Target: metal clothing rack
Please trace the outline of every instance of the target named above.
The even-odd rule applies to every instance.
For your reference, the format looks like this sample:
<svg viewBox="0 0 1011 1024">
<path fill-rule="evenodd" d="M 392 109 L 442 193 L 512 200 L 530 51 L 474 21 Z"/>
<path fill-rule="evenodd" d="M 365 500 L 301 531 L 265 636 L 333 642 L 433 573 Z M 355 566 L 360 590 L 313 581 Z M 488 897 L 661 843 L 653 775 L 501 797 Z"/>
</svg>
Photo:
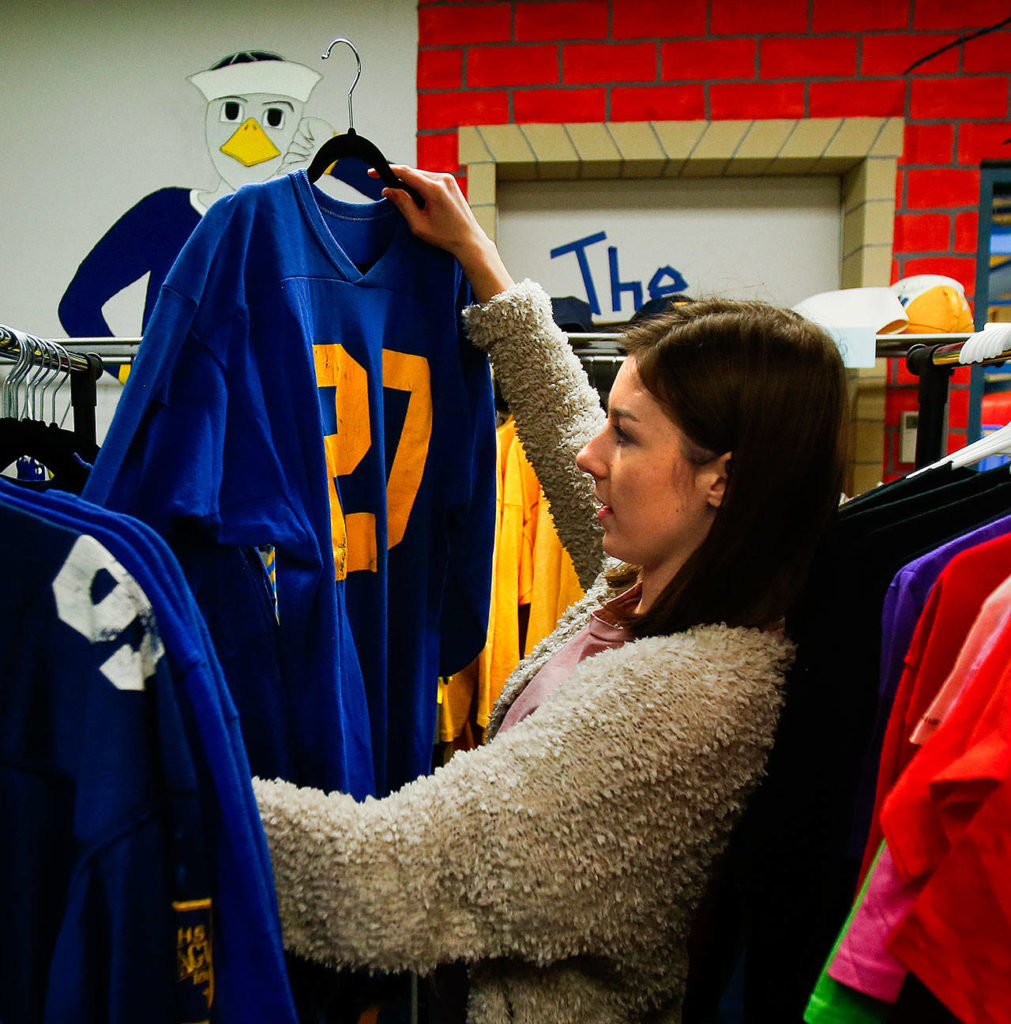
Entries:
<svg viewBox="0 0 1011 1024">
<path fill-rule="evenodd" d="M 85 352 L 97 349 L 104 359 L 119 361 L 130 361 L 135 356 L 142 339 L 138 338 L 103 337 L 76 337 L 55 341 L 70 352 Z"/>
<path fill-rule="evenodd" d="M 0 324 L 0 356 L 13 360 L 28 360 L 29 365 L 52 367 L 54 347 L 58 352 L 58 369 L 69 374 L 71 389 L 71 405 L 74 421 L 74 433 L 84 442 L 92 445 L 97 443 L 96 413 L 97 401 L 97 381 L 103 373 L 103 362 L 101 357 L 93 352 L 72 352 L 64 342 L 43 340 L 31 335 Z"/>
<path fill-rule="evenodd" d="M 877 335 L 875 353 L 877 357 L 904 357 L 909 370 L 919 378 L 918 393 L 919 414 L 916 440 L 915 467 L 920 468 L 938 460 L 944 455 L 949 388 L 951 376 L 955 369 L 963 365 L 981 366 L 998 365 L 1011 358 L 1011 350 L 987 360 L 971 364 L 960 364 L 959 355 L 964 342 L 972 337 L 972 333 L 939 335 L 933 334 L 911 334 Z M 623 357 L 619 341 L 622 334 L 600 333 L 570 334 L 568 338 L 575 352 L 589 372 L 596 362 L 620 361 Z"/>
<path fill-rule="evenodd" d="M 930 344 L 916 343 L 906 353 L 906 367 L 919 378 L 918 387 L 919 418 L 917 428 L 915 463 L 917 470 L 942 458 L 945 453 L 944 436 L 948 418 L 947 414 L 950 378 L 956 368 L 967 365 L 978 367 L 997 365 L 1011 358 L 1011 350 L 1005 351 L 994 357 L 969 364 L 961 364 L 959 357 L 963 344 L 972 335 L 965 335 L 956 340 Z"/>
<path fill-rule="evenodd" d="M 610 390 L 618 370 L 626 355 L 620 343 L 623 335 L 619 333 L 589 332 L 587 333 L 567 333 L 567 337 L 573 351 L 579 359 L 589 378 L 591 384 L 603 398 Z"/>
<path fill-rule="evenodd" d="M 959 355 L 963 344 L 972 334 L 878 335 L 875 352 L 878 357 L 904 357 L 908 369 L 919 378 L 918 393 L 919 414 L 915 458 L 916 469 L 942 458 L 945 448 L 944 438 L 951 374 L 960 366 Z M 91 442 L 95 440 L 96 381 L 102 375 L 102 358 L 91 349 L 100 348 L 107 359 L 132 359 L 142 339 L 108 337 L 54 340 L 50 343 L 63 347 L 70 356 L 71 398 L 76 431 Z M 574 351 L 594 379 L 599 376 L 592 372 L 599 364 L 609 367 L 594 383 L 607 389 L 609 376 L 613 380 L 613 370 L 624 358 L 621 333 L 613 332 L 567 333 Z M 21 351 L 16 337 L 20 332 L 0 324 L 0 355 L 16 359 Z M 1011 358 L 1010 350 L 972 366 L 998 365 Z M 45 358 L 41 347 L 33 350 L 36 363 Z"/>
</svg>

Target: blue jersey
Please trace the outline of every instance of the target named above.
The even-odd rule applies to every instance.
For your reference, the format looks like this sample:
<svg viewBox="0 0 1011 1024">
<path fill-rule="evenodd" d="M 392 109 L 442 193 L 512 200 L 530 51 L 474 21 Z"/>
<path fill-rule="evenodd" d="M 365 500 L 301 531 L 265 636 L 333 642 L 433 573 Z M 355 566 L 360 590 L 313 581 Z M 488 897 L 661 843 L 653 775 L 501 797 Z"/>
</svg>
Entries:
<svg viewBox="0 0 1011 1024">
<path fill-rule="evenodd" d="M 267 183 L 247 186 L 211 207 L 188 242 L 165 284 L 85 496 L 148 521 L 170 540 L 188 574 L 201 574 L 195 563 L 206 546 L 275 546 L 281 677 L 288 695 L 289 721 L 276 724 L 294 746 L 294 781 L 361 795 L 393 789 L 431 767 L 438 676 L 460 668 L 484 645 L 494 521 L 494 412 L 487 361 L 463 339 L 459 313 L 469 295 L 455 260 L 414 238 L 392 204 L 351 205 L 328 198 L 301 172 Z"/>
<path fill-rule="evenodd" d="M 206 1021 L 211 997 L 210 957 L 205 955 L 212 915 L 201 838 L 198 788 L 188 740 L 150 603 L 138 584 L 104 546 L 90 536 L 51 524 L 0 502 L 0 538 L 6 583 L 0 590 L 0 808 L 0 896 L 7 922 L 0 935 L 0 1019 L 7 1021 Z M 184 934 L 190 962 L 204 965 L 177 987 L 177 941 Z"/>
<path fill-rule="evenodd" d="M 197 823 L 190 819 L 184 840 L 178 827 L 171 832 L 192 872 L 200 866 L 208 922 L 200 923 L 201 902 L 188 898 L 174 901 L 178 936 L 204 935 L 214 954 L 200 974 L 213 974 L 211 1020 L 275 1023 L 295 1020 L 286 974 L 272 875 L 235 712 L 199 616 L 175 560 L 159 537 L 131 518 L 105 511 L 75 497 L 52 491 L 42 497 L 0 487 L 0 497 L 8 506 L 21 507 L 67 528 L 88 529 L 89 536 L 100 539 L 143 588 L 158 622 L 159 635 L 181 721 L 193 753 L 194 784 L 199 792 L 202 815 Z M 180 978 L 186 978 L 185 966 L 196 962 L 189 948 L 180 946 Z M 177 755 L 168 749 L 162 755 L 171 769 Z M 190 988 L 181 984 L 182 994 L 194 997 Z"/>
</svg>

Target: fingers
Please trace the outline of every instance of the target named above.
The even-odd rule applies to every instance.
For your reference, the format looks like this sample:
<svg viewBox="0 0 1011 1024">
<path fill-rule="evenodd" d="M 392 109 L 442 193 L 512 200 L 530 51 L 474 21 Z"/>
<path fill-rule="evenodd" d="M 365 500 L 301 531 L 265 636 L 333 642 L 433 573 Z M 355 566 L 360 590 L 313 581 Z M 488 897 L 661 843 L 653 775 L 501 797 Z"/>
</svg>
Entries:
<svg viewBox="0 0 1011 1024">
<path fill-rule="evenodd" d="M 386 187 L 382 190 L 381 195 L 395 206 L 403 212 L 407 206 L 413 206 L 413 200 L 411 200 L 403 189 Z"/>
<path fill-rule="evenodd" d="M 465 203 L 462 191 L 454 175 L 448 173 L 424 171 L 407 165 L 391 164 L 391 169 L 396 176 L 419 192 L 426 201 L 434 199 L 441 190 L 455 203 Z M 374 178 L 379 176 L 374 168 L 369 168 L 368 175 Z"/>
<path fill-rule="evenodd" d="M 427 241 L 430 231 L 426 217 L 426 210 L 421 210 L 414 201 L 404 189 L 387 187 L 382 190 L 381 196 L 394 205 L 406 221 L 412 232 Z"/>
<path fill-rule="evenodd" d="M 410 229 L 420 239 L 448 251 L 459 258 L 461 253 L 474 249 L 480 249 L 487 237 L 478 224 L 456 178 L 452 174 L 419 170 L 408 165 L 392 164 L 391 169 L 400 181 L 409 186 L 424 200 L 424 208 L 419 208 L 404 190 L 397 188 L 384 188 L 382 196 L 396 206 L 407 222 Z M 370 175 L 378 177 L 372 169 Z"/>
<path fill-rule="evenodd" d="M 405 179 L 410 178 L 412 183 L 425 180 L 435 182 L 442 178 L 449 176 L 439 172 L 432 172 L 426 171 L 406 165 L 392 164 L 391 167 L 398 176 L 405 175 Z"/>
<path fill-rule="evenodd" d="M 422 170 L 405 165 L 394 164 L 390 167 L 398 177 L 415 188 L 424 195 L 433 195 L 441 189 L 454 196 L 463 196 L 458 183 L 454 175 L 444 172 L 435 172 Z"/>
<path fill-rule="evenodd" d="M 415 180 L 422 178 L 428 180 L 432 180 L 439 175 L 435 172 L 424 172 L 406 165 L 392 164 L 389 166 L 399 178 L 403 174 L 411 177 Z M 378 173 L 375 168 L 369 168 L 368 172 L 369 176 L 378 177 Z"/>
</svg>

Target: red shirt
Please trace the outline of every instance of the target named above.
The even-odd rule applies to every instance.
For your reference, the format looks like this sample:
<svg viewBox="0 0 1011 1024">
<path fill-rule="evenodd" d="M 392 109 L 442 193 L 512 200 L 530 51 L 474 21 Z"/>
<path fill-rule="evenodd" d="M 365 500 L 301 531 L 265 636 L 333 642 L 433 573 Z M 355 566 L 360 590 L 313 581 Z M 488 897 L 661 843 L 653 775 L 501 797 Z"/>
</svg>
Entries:
<svg viewBox="0 0 1011 1024">
<path fill-rule="evenodd" d="M 1008 845 L 1011 826 L 1011 759 L 1005 758 L 1003 777 L 955 841 L 889 943 L 889 949 L 965 1024 L 1005 1024 L 1011 1020 L 1011 852 Z M 994 774 L 1001 770 L 993 763 Z"/>
<path fill-rule="evenodd" d="M 1011 626 L 1005 626 L 940 728 L 921 748 L 884 803 L 880 821 L 900 872 L 908 879 L 925 877 L 926 885 L 890 941 L 889 949 L 966 1024 L 1011 1023 Z"/>
<path fill-rule="evenodd" d="M 869 869 L 882 840 L 881 821 L 882 806 L 902 772 L 921 748 L 909 741 L 916 726 L 939 692 L 954 664 L 963 643 L 984 601 L 1011 573 L 1011 537 L 1009 533 L 957 554 L 941 574 L 931 591 L 911 641 L 904 670 L 893 701 L 879 763 L 874 812 L 865 850 L 861 876 Z"/>
</svg>

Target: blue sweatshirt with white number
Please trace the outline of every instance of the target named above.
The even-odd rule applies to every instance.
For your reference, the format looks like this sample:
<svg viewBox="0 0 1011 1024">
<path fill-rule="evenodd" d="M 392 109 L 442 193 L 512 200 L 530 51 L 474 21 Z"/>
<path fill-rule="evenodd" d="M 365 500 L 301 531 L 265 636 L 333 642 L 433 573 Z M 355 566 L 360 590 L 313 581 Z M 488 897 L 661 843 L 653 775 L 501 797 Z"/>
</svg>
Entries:
<svg viewBox="0 0 1011 1024">
<path fill-rule="evenodd" d="M 391 203 L 348 204 L 324 196 L 301 171 L 271 182 L 246 186 L 214 205 L 191 236 L 163 286 L 120 405 L 86 488 L 84 497 L 145 520 L 168 539 L 199 593 L 228 593 L 228 584 L 208 585 L 209 549 L 273 544 L 276 550 L 280 674 L 289 702 L 277 732 L 292 749 L 293 782 L 363 795 L 389 792 L 429 768 L 435 727 L 437 677 L 467 665 L 483 645 L 487 614 L 495 503 L 493 403 L 487 361 L 463 338 L 459 313 L 469 294 L 454 259 L 414 238 Z M 233 615 L 206 609 L 214 641 L 232 646 L 247 626 L 239 587 Z"/>
<path fill-rule="evenodd" d="M 0 897 L 7 922 L 0 936 L 0 1019 L 7 1021 L 71 1020 L 84 1022 L 145 1020 L 157 1024 L 208 1019 L 204 984 L 185 985 L 186 1005 L 175 1005 L 176 905 L 208 896 L 200 844 L 197 780 L 172 677 L 147 595 L 99 541 L 7 505 L 0 491 L 0 546 L 7 582 L 0 590 L 0 806 L 5 820 L 0 839 Z"/>
<path fill-rule="evenodd" d="M 27 519 L 89 534 L 84 540 L 104 545 L 116 572 L 128 574 L 119 587 L 128 594 L 134 583 L 156 629 L 150 642 L 133 643 L 116 621 L 124 597 L 110 592 L 101 561 L 88 572 L 60 573 L 76 584 L 76 601 L 56 599 L 60 621 L 120 645 L 102 667 L 104 672 L 131 670 L 146 657 L 170 672 L 166 683 L 156 691 L 165 788 L 154 787 L 157 819 L 170 817 L 157 856 L 141 852 L 142 872 L 157 872 L 160 857 L 173 856 L 173 933 L 161 951 L 178 948 L 178 965 L 167 963 L 178 999 L 178 1022 L 211 1020 L 282 1023 L 294 1021 L 295 1012 L 287 979 L 270 864 L 235 712 L 192 596 L 163 540 L 140 522 L 56 490 L 37 495 L 0 480 L 0 515 L 20 509 L 23 518 L 5 534 L 15 549 L 34 556 Z M 96 1019 L 103 1019 L 100 1000 L 80 989 L 74 975 L 76 959 L 83 955 L 71 941 L 64 941 L 50 964 L 49 1001 L 65 998 L 94 1003 Z M 159 1003 L 150 976 L 159 938 L 153 934 L 113 958 L 119 971 L 136 978 L 137 998 Z M 103 759 L 123 758 L 120 746 L 159 750 L 146 736 L 117 735 L 99 720 L 80 737 L 103 751 Z M 92 902 L 61 904 L 63 889 L 56 883 L 47 887 L 52 908 L 64 914 L 63 932 L 77 918 L 96 934 L 103 934 L 103 911 Z M 104 788 L 92 798 L 97 806 L 111 805 L 138 784 L 144 773 L 138 764 L 126 773 L 100 775 Z M 143 908 L 155 889 L 142 873 L 126 886 L 121 914 Z M 185 768 L 192 777 L 190 803 L 200 805 L 189 810 L 176 778 Z M 41 695 L 61 680 L 58 672 L 34 681 L 33 691 Z M 8 715 L 9 736 L 21 737 L 23 718 Z M 197 955 L 195 936 L 202 936 L 214 955 Z M 33 865 L 39 856 L 30 845 L 18 847 Z M 18 607 L 25 603 L 17 588 L 8 597 Z M 77 925 L 81 945 L 89 944 L 88 931 Z M 15 577 L 34 592 L 32 575 Z M 22 812 L 32 803 L 13 798 Z M 136 1020 L 136 1005 L 122 1019 Z M 117 982 L 117 991 L 134 992 Z M 177 733 L 167 731 L 178 718 Z M 15 888 L 24 886 L 15 873 Z M 75 721 L 72 708 L 65 721 Z"/>
</svg>

